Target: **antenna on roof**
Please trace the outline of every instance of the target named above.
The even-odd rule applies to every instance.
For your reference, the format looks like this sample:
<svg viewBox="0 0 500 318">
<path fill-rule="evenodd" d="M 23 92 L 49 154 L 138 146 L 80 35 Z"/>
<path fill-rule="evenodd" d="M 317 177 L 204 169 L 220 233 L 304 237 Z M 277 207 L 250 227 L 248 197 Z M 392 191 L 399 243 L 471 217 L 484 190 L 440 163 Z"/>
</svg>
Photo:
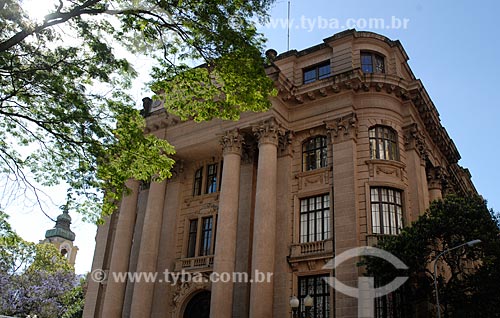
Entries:
<svg viewBox="0 0 500 318">
<path fill-rule="evenodd" d="M 287 23 L 287 51 L 291 50 L 290 49 L 290 9 L 291 1 L 289 0 L 288 2 L 288 6 Z"/>
</svg>

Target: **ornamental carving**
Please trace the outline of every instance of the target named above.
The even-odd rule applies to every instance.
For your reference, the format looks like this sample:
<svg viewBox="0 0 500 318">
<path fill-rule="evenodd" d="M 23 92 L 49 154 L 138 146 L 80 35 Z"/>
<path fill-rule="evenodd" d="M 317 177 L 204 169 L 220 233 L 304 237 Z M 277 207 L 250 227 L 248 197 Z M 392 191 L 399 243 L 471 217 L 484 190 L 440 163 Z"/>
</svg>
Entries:
<svg viewBox="0 0 500 318">
<path fill-rule="evenodd" d="M 430 167 L 426 169 L 428 184 L 429 189 L 442 189 L 446 182 L 447 175 L 445 169 L 442 169 L 444 168 L 437 166 L 439 167 Z"/>
<path fill-rule="evenodd" d="M 351 139 L 356 141 L 358 129 L 358 123 L 356 115 L 353 111 L 352 113 L 335 119 L 330 121 L 325 122 L 327 130 L 331 137 L 333 143 L 338 143 L 347 140 Z"/>
<path fill-rule="evenodd" d="M 280 137 L 283 137 L 285 134 L 285 130 L 281 126 L 273 117 L 269 119 L 265 120 L 258 124 L 252 127 L 252 131 L 259 141 L 259 145 L 267 143 L 273 144 L 278 146 Z"/>
<path fill-rule="evenodd" d="M 293 132 L 289 131 L 285 131 L 283 135 L 279 136 L 278 141 L 279 142 L 278 147 L 278 156 L 282 157 L 280 156 L 292 155 L 292 146 L 291 148 Z"/>
<path fill-rule="evenodd" d="M 173 290 L 173 295 L 171 303 L 172 305 L 172 310 L 171 312 L 173 317 L 177 317 L 181 315 L 182 304 L 186 303 L 186 301 L 190 299 L 193 294 L 202 290 L 210 290 L 210 284 L 209 273 L 202 272 L 204 273 L 197 272 L 189 273 L 178 272 L 176 273 L 171 273 L 177 275 L 178 280 L 176 284 L 172 286 Z M 186 275 L 190 275 L 188 280 Z"/>
<path fill-rule="evenodd" d="M 401 162 L 397 161 L 388 160 L 370 159 L 365 161 L 368 166 L 368 170 L 370 179 L 379 181 L 384 180 L 391 181 L 404 180 L 404 176 L 405 164 Z"/>
<path fill-rule="evenodd" d="M 298 180 L 298 187 L 299 191 L 302 190 L 306 190 L 308 191 L 327 187 L 330 182 L 330 168 L 321 168 L 311 171 L 303 172 L 299 173 L 295 176 Z"/>
<path fill-rule="evenodd" d="M 235 154 L 242 155 L 242 148 L 244 143 L 243 138 L 243 137 L 237 129 L 233 130 L 227 131 L 221 136 L 220 141 L 221 146 L 222 144 L 223 150 L 223 154 L 231 154 L 229 153 Z"/>
<path fill-rule="evenodd" d="M 416 150 L 419 154 L 422 160 L 427 159 L 428 155 L 428 150 L 427 146 L 425 142 L 425 137 L 419 129 L 417 124 L 413 123 L 403 128 L 404 130 L 404 138 L 405 150 Z"/>
</svg>

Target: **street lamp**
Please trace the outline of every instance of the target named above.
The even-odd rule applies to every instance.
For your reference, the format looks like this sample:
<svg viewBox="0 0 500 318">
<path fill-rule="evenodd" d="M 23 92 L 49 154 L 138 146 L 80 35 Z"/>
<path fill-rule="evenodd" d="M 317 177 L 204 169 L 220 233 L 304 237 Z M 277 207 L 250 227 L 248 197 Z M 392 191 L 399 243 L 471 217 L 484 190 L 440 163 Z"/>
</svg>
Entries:
<svg viewBox="0 0 500 318">
<path fill-rule="evenodd" d="M 436 297 L 437 313 L 437 318 L 441 318 L 441 314 L 439 300 L 437 281 L 437 262 L 440 257 L 446 253 L 464 246 L 466 245 L 468 246 L 472 246 L 477 244 L 481 242 L 481 240 L 477 239 L 459 245 L 445 250 L 438 254 L 434 261 L 434 275 L 433 273 L 434 279 L 434 285 Z"/>
<path fill-rule="evenodd" d="M 292 309 L 293 317 L 293 318 L 297 318 L 297 314 L 298 308 L 300 304 L 300 302 L 298 298 L 295 295 L 291 297 L 290 302 L 289 302 Z"/>
<path fill-rule="evenodd" d="M 310 311 L 312 307 L 314 302 L 313 298 L 309 295 L 307 295 L 304 299 L 305 313 L 304 313 L 299 312 L 299 308 L 300 302 L 298 298 L 295 295 L 291 297 L 290 302 L 289 302 L 292 309 L 293 317 L 294 318 L 302 318 L 305 314 L 305 318 L 311 318 L 310 315 Z"/>
</svg>

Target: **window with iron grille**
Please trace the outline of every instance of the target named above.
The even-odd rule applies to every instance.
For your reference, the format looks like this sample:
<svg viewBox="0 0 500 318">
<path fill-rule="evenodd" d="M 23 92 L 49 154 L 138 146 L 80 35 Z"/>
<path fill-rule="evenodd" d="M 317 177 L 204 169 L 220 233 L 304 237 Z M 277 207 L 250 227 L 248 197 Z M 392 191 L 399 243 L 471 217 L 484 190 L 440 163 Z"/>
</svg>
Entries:
<svg viewBox="0 0 500 318">
<path fill-rule="evenodd" d="M 327 138 L 324 136 L 319 136 L 308 139 L 304 142 L 302 146 L 302 151 L 303 171 L 308 171 L 328 166 L 327 165 Z"/>
<path fill-rule="evenodd" d="M 330 201 L 329 194 L 307 198 L 300 200 L 300 243 L 319 241 L 325 240 L 331 238 L 330 211 Z"/>
<path fill-rule="evenodd" d="M 320 318 L 330 318 L 330 286 L 324 278 L 328 278 L 330 276 L 326 274 L 325 275 L 307 276 L 299 277 L 298 284 L 300 307 L 301 312 L 305 312 L 304 301 L 307 295 L 311 296 L 313 299 L 313 306 L 310 313 L 311 317 Z"/>
<path fill-rule="evenodd" d="M 403 227 L 402 204 L 402 193 L 400 190 L 383 187 L 372 187 L 370 190 L 371 205 L 372 221 L 372 234 L 383 234 L 394 235 L 399 234 L 402 227 Z"/>
<path fill-rule="evenodd" d="M 369 129 L 370 156 L 371 159 L 398 160 L 399 160 L 399 155 L 397 139 L 397 134 L 394 129 L 384 126 L 375 126 Z"/>
</svg>

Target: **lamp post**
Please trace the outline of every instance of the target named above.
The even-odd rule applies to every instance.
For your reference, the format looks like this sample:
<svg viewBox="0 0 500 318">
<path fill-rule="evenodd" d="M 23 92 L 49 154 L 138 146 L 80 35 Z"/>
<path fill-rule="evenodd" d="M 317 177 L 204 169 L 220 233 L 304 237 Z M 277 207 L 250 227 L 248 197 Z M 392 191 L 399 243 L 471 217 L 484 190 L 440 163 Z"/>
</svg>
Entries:
<svg viewBox="0 0 500 318">
<path fill-rule="evenodd" d="M 439 300 L 437 281 L 437 262 L 440 257 L 445 254 L 453 250 L 457 249 L 466 245 L 468 246 L 472 246 L 477 244 L 481 242 L 481 240 L 477 239 L 459 245 L 445 250 L 438 254 L 434 261 L 434 285 L 436 297 L 437 315 L 438 318 L 441 318 L 441 314 Z"/>
<path fill-rule="evenodd" d="M 313 298 L 309 295 L 307 295 L 304 299 L 304 303 L 305 311 L 304 313 L 300 312 L 299 313 L 299 308 L 300 302 L 298 298 L 294 295 L 295 296 L 292 296 L 289 303 L 290 303 L 291 309 L 292 307 L 293 318 L 311 318 L 310 313 L 312 307 L 314 302 Z M 304 316 L 305 313 L 305 317 Z"/>
<path fill-rule="evenodd" d="M 299 305 L 300 305 L 299 299 L 298 299 L 295 295 L 291 297 L 290 301 L 290 305 L 292 309 L 293 318 L 298 318 L 297 314 Z"/>
</svg>

